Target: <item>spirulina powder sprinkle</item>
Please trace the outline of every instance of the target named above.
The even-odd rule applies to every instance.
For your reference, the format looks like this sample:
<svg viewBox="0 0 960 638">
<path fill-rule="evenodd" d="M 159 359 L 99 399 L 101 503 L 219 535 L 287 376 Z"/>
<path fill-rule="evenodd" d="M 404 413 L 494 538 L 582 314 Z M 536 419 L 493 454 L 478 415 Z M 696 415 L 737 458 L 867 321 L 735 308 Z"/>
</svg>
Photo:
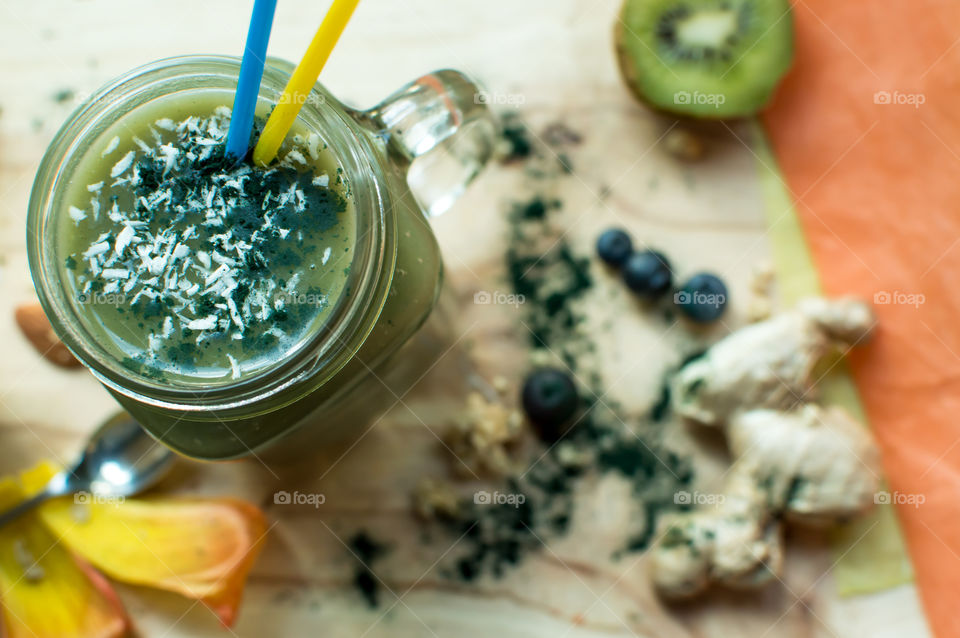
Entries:
<svg viewBox="0 0 960 638">
<path fill-rule="evenodd" d="M 664 512 L 688 507 L 676 504 L 674 495 L 694 480 L 691 463 L 663 443 L 662 430 L 670 406 L 657 402 L 645 419 L 629 419 L 603 388 L 594 340 L 584 329 L 584 305 L 593 286 L 588 257 L 577 254 L 564 237 L 556 238 L 554 216 L 563 203 L 551 198 L 536 196 L 514 203 L 508 214 L 509 238 L 506 250 L 506 266 L 513 292 L 524 297 L 523 321 L 529 332 L 529 344 L 533 349 L 556 354 L 589 386 L 580 388 L 583 413 L 560 443 L 534 455 L 531 466 L 522 476 L 507 479 L 499 491 L 525 496 L 522 503 L 477 504 L 466 499 L 456 513 L 440 520 L 454 535 L 463 536 L 453 564 L 443 572 L 450 577 L 469 582 L 488 574 L 498 577 L 530 553 L 541 551 L 552 538 L 565 534 L 575 513 L 574 492 L 580 479 L 589 474 L 617 474 L 631 485 L 638 517 L 619 553 L 645 550 L 653 540 L 658 518 Z"/>
<path fill-rule="evenodd" d="M 388 546 L 374 539 L 365 530 L 360 530 L 349 539 L 348 547 L 357 564 L 354 576 L 354 586 L 367 603 L 370 608 L 376 608 L 379 603 L 380 580 L 373 571 L 373 564 L 390 550 Z"/>
</svg>

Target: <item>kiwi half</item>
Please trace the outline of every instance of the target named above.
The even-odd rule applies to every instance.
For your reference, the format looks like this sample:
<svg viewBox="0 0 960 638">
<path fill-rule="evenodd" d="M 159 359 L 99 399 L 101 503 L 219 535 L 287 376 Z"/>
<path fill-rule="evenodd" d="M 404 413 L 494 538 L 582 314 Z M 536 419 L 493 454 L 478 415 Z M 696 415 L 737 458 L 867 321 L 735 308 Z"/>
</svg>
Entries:
<svg viewBox="0 0 960 638">
<path fill-rule="evenodd" d="M 625 0 L 615 32 L 616 46 L 622 73 L 628 85 L 641 100 L 660 110 L 699 118 L 718 119 L 752 115 L 766 104 L 779 81 L 791 64 L 793 53 L 793 20 L 788 0 Z"/>
</svg>

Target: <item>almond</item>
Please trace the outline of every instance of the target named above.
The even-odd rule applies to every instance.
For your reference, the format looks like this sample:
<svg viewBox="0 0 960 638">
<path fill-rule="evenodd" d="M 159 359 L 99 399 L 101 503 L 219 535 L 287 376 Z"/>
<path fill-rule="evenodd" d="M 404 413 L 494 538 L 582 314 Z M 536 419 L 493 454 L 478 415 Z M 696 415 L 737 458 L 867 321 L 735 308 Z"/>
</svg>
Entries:
<svg viewBox="0 0 960 638">
<path fill-rule="evenodd" d="M 52 363 L 59 366 L 69 368 L 79 367 L 81 364 L 58 338 L 47 318 L 40 304 L 25 304 L 16 308 L 15 315 L 16 322 L 27 339 L 42 356 Z"/>
</svg>

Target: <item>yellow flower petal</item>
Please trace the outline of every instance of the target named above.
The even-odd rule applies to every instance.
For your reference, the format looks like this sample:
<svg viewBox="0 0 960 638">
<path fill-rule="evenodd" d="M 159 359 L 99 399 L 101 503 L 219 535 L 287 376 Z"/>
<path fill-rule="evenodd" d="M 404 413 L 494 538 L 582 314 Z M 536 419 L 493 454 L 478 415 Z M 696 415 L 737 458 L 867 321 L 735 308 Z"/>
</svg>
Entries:
<svg viewBox="0 0 960 638">
<path fill-rule="evenodd" d="M 4 614 L 4 635 L 8 638 L 119 638 L 127 633 L 130 624 L 118 598 L 104 578 L 84 563 L 76 560 L 44 526 L 34 513 L 29 513 L 0 529 L 0 593 Z M 0 483 L 0 508 L 6 509 L 23 499 L 24 493 L 12 479 L 2 479 Z"/>
<path fill-rule="evenodd" d="M 128 499 L 122 502 L 107 502 L 92 498 L 88 502 L 79 504 L 72 499 L 59 499 L 43 505 L 39 510 L 42 520 L 74 552 L 111 577 L 119 581 L 172 591 L 205 602 L 228 626 L 234 620 L 247 574 L 260 550 L 266 527 L 262 512 L 250 504 L 228 499 Z M 44 469 L 38 468 L 22 477 L 24 484 L 35 488 L 45 483 L 51 472 L 49 466 Z"/>
</svg>

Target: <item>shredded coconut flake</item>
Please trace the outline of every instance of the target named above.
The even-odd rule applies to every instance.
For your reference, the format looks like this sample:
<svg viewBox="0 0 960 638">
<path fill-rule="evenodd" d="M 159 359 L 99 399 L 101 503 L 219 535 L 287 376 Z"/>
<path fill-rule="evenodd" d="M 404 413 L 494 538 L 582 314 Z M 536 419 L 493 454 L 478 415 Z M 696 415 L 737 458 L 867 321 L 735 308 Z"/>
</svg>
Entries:
<svg viewBox="0 0 960 638">
<path fill-rule="evenodd" d="M 196 319 L 189 321 L 186 325 L 187 328 L 191 330 L 209 330 L 215 328 L 217 325 L 217 319 L 215 315 L 210 315 L 201 319 Z"/>
<path fill-rule="evenodd" d="M 130 151 L 115 164 L 110 173 L 111 178 L 115 178 L 121 175 L 129 169 L 133 162 L 135 155 L 134 151 Z"/>
<path fill-rule="evenodd" d="M 71 205 L 68 210 L 69 215 L 73 221 L 77 224 L 83 220 L 87 217 L 86 213 L 82 210 Z"/>
<path fill-rule="evenodd" d="M 102 153 L 102 157 L 109 155 L 115 151 L 118 147 L 120 142 L 120 138 L 118 136 L 114 136 L 109 142 Z"/>
<path fill-rule="evenodd" d="M 237 361 L 233 356 L 228 354 L 227 357 L 230 363 L 231 369 L 231 379 L 239 379 L 241 375 L 240 367 Z"/>
</svg>

